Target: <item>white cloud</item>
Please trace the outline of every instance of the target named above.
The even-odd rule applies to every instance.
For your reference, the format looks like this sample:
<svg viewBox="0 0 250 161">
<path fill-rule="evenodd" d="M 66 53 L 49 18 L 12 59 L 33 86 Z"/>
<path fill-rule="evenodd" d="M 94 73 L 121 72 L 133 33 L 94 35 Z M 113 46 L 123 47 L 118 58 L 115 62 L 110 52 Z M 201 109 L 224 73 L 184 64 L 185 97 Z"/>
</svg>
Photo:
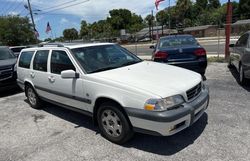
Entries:
<svg viewBox="0 0 250 161">
<path fill-rule="evenodd" d="M 90 0 L 90 1 L 70 7 L 59 10 L 54 12 L 64 13 L 75 15 L 80 17 L 83 19 L 90 21 L 95 21 L 97 20 L 106 18 L 109 14 L 109 10 L 115 9 L 124 8 L 131 10 L 133 12 L 141 15 L 144 16 L 151 13 L 151 10 L 155 10 L 154 1 L 155 0 L 97 0 Z M 49 11 L 45 9 L 54 6 L 59 6 L 58 8 L 65 6 L 65 5 L 61 6 L 59 5 L 70 1 L 68 0 L 62 0 L 58 1 L 44 0 L 43 1 L 39 0 L 33 0 L 32 3 L 37 9 L 40 9 L 44 11 L 44 12 Z M 166 1 L 162 3 L 161 2 L 160 8 L 164 8 L 168 6 L 168 2 Z M 76 1 L 68 4 L 66 5 L 69 5 L 79 3 L 84 0 L 74 0 Z"/>
<path fill-rule="evenodd" d="M 61 18 L 60 23 L 60 24 L 64 24 L 69 22 L 69 20 L 65 18 Z"/>
<path fill-rule="evenodd" d="M 35 16 L 34 21 L 36 23 L 43 19 L 45 17 L 43 16 Z"/>
</svg>

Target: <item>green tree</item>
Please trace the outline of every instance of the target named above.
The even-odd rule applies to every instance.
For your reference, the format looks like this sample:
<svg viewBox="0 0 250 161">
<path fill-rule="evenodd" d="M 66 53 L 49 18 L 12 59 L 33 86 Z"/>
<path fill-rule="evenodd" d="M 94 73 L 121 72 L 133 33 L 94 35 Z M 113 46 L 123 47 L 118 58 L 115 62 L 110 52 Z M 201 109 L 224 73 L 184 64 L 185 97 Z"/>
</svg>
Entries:
<svg viewBox="0 0 250 161">
<path fill-rule="evenodd" d="M 113 29 L 118 30 L 124 29 L 128 29 L 130 24 L 131 24 L 131 21 L 132 15 L 131 11 L 130 11 L 126 9 L 116 9 L 109 11 L 110 15 L 110 17 L 106 20 L 112 25 Z"/>
<path fill-rule="evenodd" d="M 199 8 L 205 10 L 207 8 L 208 4 L 208 0 L 196 0 L 196 3 Z"/>
<path fill-rule="evenodd" d="M 70 41 L 74 40 L 78 38 L 78 31 L 74 28 L 70 28 L 72 29 L 65 29 L 63 32 L 64 37 L 65 39 Z"/>
<path fill-rule="evenodd" d="M 239 9 L 240 15 L 242 19 L 250 19 L 250 1 L 248 0 L 239 0 Z"/>
<path fill-rule="evenodd" d="M 156 19 L 158 23 L 162 26 L 162 35 L 165 33 L 163 32 L 164 30 L 164 25 L 167 25 L 169 20 L 169 14 L 165 11 L 167 10 L 163 10 L 159 11 L 156 15 Z"/>
<path fill-rule="evenodd" d="M 89 27 L 88 23 L 84 20 L 81 21 L 80 36 L 79 34 L 80 38 L 84 39 L 82 38 L 87 38 L 87 37 L 89 33 Z"/>
<path fill-rule="evenodd" d="M 151 15 L 147 15 L 145 18 L 145 20 L 149 28 L 149 35 L 151 39 L 152 37 L 152 29 L 154 20 L 154 16 L 150 14 Z"/>
<path fill-rule="evenodd" d="M 184 19 L 186 18 L 190 18 L 187 16 L 191 15 L 189 13 L 191 10 L 192 4 L 191 0 L 177 0 L 175 9 L 177 14 L 178 15 L 175 15 L 179 22 L 179 23 L 183 24 L 184 23 Z"/>
<path fill-rule="evenodd" d="M 219 0 L 209 0 L 209 5 L 210 3 L 211 8 L 215 8 L 216 9 L 221 7 L 221 4 Z"/>
<path fill-rule="evenodd" d="M 131 17 L 131 19 L 129 29 L 130 32 L 133 33 L 140 31 L 142 28 L 143 30 L 144 25 L 143 27 L 143 21 L 142 17 L 134 13 L 133 13 Z"/>
<path fill-rule="evenodd" d="M 34 33 L 32 25 L 30 23 L 28 18 L 27 17 L 11 16 L 3 16 L 5 17 L 0 17 L 0 43 L 3 45 L 13 46 L 24 45 L 32 44 L 36 43 L 36 39 Z"/>
</svg>

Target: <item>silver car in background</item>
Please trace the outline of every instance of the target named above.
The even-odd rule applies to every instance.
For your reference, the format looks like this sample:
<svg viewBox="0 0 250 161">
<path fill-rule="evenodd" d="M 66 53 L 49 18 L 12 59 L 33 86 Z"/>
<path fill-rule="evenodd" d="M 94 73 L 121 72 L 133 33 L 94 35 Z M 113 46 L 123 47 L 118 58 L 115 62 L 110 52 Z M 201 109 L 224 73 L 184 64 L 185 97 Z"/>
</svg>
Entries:
<svg viewBox="0 0 250 161">
<path fill-rule="evenodd" d="M 240 84 L 244 85 L 249 82 L 248 81 L 247 79 L 250 79 L 250 38 L 249 40 L 250 35 L 250 31 L 242 35 L 236 43 L 237 44 L 231 44 L 230 47 L 230 52 L 229 67 L 235 66 L 239 73 L 239 78 Z"/>
</svg>

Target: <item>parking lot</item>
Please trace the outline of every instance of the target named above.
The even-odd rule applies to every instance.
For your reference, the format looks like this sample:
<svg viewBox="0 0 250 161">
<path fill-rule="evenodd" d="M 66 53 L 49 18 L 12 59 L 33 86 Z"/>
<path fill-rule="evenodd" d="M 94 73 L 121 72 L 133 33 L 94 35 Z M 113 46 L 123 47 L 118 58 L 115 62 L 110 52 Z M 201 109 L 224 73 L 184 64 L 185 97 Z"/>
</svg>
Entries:
<svg viewBox="0 0 250 161">
<path fill-rule="evenodd" d="M 219 63 L 209 64 L 206 76 L 207 80 L 206 82 L 210 88 L 210 104 L 208 109 L 198 122 L 191 127 L 171 137 L 158 137 L 141 134 L 136 134 L 132 140 L 123 146 L 116 145 L 104 139 L 99 133 L 97 128 L 93 126 L 91 119 L 85 116 L 47 103 L 42 110 L 36 110 L 29 107 L 24 93 L 17 91 L 10 91 L 0 94 L 0 161 L 60 161 L 105 160 L 109 161 L 114 160 L 146 160 L 150 161 L 155 160 L 171 160 L 175 161 L 182 160 L 203 161 L 201 160 L 214 161 L 250 161 L 250 87 L 241 87 L 237 81 L 237 74 L 235 69 L 229 70 L 227 64 Z"/>
</svg>

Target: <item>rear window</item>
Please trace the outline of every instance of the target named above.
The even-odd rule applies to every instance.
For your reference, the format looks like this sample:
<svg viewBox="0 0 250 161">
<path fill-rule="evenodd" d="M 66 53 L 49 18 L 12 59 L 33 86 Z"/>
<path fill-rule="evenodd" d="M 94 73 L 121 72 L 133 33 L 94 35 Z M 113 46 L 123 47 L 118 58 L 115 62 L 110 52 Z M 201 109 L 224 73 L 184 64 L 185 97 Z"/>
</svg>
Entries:
<svg viewBox="0 0 250 161">
<path fill-rule="evenodd" d="M 29 51 L 27 52 L 23 52 L 20 57 L 19 60 L 19 67 L 26 68 L 30 68 L 31 59 L 32 59 L 34 52 L 35 51 Z"/>
<path fill-rule="evenodd" d="M 173 37 L 168 37 L 160 39 L 160 42 L 158 47 L 161 48 L 175 47 L 178 46 L 187 46 L 196 45 L 198 44 L 195 38 L 191 36 L 179 36 L 181 37 L 175 36 L 177 37 L 171 36 Z"/>
<path fill-rule="evenodd" d="M 33 69 L 36 70 L 40 71 L 47 72 L 47 64 L 49 52 L 49 50 L 40 50 L 42 51 L 37 51 L 34 59 L 33 65 Z"/>
</svg>

